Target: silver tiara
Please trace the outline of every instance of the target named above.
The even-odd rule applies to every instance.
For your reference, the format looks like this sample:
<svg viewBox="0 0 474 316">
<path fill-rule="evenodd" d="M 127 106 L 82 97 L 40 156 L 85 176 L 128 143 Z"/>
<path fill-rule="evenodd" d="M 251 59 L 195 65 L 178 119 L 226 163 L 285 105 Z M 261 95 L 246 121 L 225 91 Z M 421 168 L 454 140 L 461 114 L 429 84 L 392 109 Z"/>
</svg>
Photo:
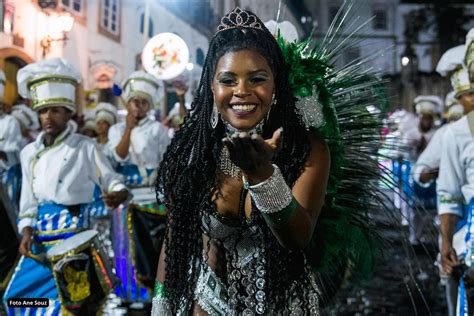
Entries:
<svg viewBox="0 0 474 316">
<path fill-rule="evenodd" d="M 242 10 L 238 7 L 236 8 L 223 17 L 222 18 L 220 23 L 217 28 L 217 33 L 226 30 L 234 28 L 252 28 L 256 29 L 263 30 L 264 28 L 257 16 L 252 13 L 248 11 Z"/>
</svg>

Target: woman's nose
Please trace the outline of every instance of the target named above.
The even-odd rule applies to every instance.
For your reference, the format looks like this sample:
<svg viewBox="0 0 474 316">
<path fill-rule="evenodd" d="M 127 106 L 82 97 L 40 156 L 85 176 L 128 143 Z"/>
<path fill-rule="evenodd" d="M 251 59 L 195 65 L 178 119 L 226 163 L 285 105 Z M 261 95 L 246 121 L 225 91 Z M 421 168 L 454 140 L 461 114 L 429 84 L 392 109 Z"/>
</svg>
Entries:
<svg viewBox="0 0 474 316">
<path fill-rule="evenodd" d="M 242 97 L 246 96 L 250 94 L 249 89 L 245 81 L 240 81 L 235 88 L 234 95 L 238 97 Z"/>
</svg>

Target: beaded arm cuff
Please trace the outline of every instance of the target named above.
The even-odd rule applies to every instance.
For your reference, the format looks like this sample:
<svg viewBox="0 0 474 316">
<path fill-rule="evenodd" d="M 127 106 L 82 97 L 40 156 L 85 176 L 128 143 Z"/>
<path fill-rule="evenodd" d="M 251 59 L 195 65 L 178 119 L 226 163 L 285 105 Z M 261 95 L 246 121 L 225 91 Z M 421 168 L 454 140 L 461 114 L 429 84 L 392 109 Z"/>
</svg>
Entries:
<svg viewBox="0 0 474 316">
<path fill-rule="evenodd" d="M 278 167 L 274 163 L 273 165 L 274 171 L 271 177 L 264 181 L 255 185 L 250 186 L 244 177 L 244 185 L 248 187 L 251 195 L 258 209 L 264 214 L 270 214 L 281 211 L 290 205 L 293 199 L 293 196 L 291 190 L 285 181 Z"/>
</svg>

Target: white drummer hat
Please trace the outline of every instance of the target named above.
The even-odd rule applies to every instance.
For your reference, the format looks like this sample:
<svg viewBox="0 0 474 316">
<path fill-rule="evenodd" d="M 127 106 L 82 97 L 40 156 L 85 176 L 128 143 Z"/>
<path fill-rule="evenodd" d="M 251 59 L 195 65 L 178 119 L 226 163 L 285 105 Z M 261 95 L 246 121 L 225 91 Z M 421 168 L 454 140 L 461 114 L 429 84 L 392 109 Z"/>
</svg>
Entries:
<svg viewBox="0 0 474 316">
<path fill-rule="evenodd" d="M 416 113 L 419 114 L 428 114 L 435 115 L 440 113 L 443 106 L 443 102 L 440 97 L 433 95 L 419 95 L 421 96 L 417 96 L 414 100 Z"/>
<path fill-rule="evenodd" d="M 115 106 L 109 103 L 104 102 L 100 102 L 97 106 L 95 110 L 95 123 L 99 122 L 100 120 L 104 120 L 108 122 L 110 126 L 111 126 L 117 123 L 117 110 Z"/>
<path fill-rule="evenodd" d="M 86 112 L 84 115 L 84 124 L 82 127 L 81 131 L 87 129 L 95 131 L 96 127 L 95 120 L 95 114 L 93 110 L 91 114 L 91 112 Z"/>
<path fill-rule="evenodd" d="M 11 115 L 17 119 L 17 120 L 24 129 L 31 130 L 38 130 L 40 127 L 38 116 L 39 115 L 28 106 L 24 104 L 18 104 L 14 106 L 13 105 Z"/>
<path fill-rule="evenodd" d="M 3 102 L 4 100 L 5 87 L 6 83 L 6 79 L 5 74 L 3 70 L 0 70 L 0 102 Z"/>
<path fill-rule="evenodd" d="M 468 92 L 474 91 L 474 85 L 472 85 L 469 79 L 469 74 L 467 69 L 464 63 L 465 49 L 465 45 L 459 45 L 448 50 L 443 54 L 436 68 L 436 70 L 440 75 L 445 76 L 449 76 L 451 81 L 451 85 L 455 92 L 455 97 L 457 98 L 461 95 Z"/>
<path fill-rule="evenodd" d="M 122 85 L 123 89 L 123 98 L 125 102 L 127 102 L 134 97 L 139 97 L 147 99 L 151 107 L 159 101 L 160 97 L 160 92 L 159 90 L 160 84 L 157 78 L 150 74 L 144 71 L 135 71 L 126 79 Z"/>
<path fill-rule="evenodd" d="M 81 82 L 81 77 L 78 71 L 68 62 L 64 59 L 60 58 L 54 58 L 27 65 L 18 71 L 17 78 L 19 89 L 19 93 L 25 98 L 32 100 L 32 106 L 33 110 L 38 111 L 44 108 L 51 107 L 64 107 L 75 113 L 76 107 L 76 86 Z"/>
</svg>

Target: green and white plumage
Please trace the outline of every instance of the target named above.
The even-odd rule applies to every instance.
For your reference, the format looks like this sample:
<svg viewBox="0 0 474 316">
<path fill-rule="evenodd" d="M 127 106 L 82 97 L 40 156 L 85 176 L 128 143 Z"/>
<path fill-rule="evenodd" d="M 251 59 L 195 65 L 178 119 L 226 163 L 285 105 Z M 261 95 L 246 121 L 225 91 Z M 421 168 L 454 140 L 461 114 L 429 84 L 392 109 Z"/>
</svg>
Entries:
<svg viewBox="0 0 474 316">
<path fill-rule="evenodd" d="M 335 67 L 336 59 L 340 57 L 343 51 L 358 42 L 353 36 L 366 25 L 357 26 L 351 14 L 352 2 L 346 2 L 339 11 L 321 43 L 312 43 L 310 39 L 299 43 L 289 43 L 279 36 L 278 41 L 290 70 L 290 83 L 294 97 L 298 97 L 297 108 L 301 119 L 305 126 L 325 139 L 331 152 L 331 167 L 325 203 L 317 224 L 311 245 L 307 249 L 308 257 L 324 288 L 323 292 L 329 293 L 337 287 L 341 278 L 362 279 L 368 278 L 373 270 L 379 239 L 369 217 L 371 210 L 379 210 L 385 207 L 382 201 L 378 199 L 378 182 L 381 176 L 378 165 L 376 154 L 381 142 L 380 131 L 382 124 L 382 115 L 386 108 L 386 100 L 381 81 L 375 72 L 363 68 L 365 63 L 373 57 L 354 61 L 340 68 Z M 376 113 L 371 113 L 367 108 L 376 108 L 380 110 Z"/>
</svg>

